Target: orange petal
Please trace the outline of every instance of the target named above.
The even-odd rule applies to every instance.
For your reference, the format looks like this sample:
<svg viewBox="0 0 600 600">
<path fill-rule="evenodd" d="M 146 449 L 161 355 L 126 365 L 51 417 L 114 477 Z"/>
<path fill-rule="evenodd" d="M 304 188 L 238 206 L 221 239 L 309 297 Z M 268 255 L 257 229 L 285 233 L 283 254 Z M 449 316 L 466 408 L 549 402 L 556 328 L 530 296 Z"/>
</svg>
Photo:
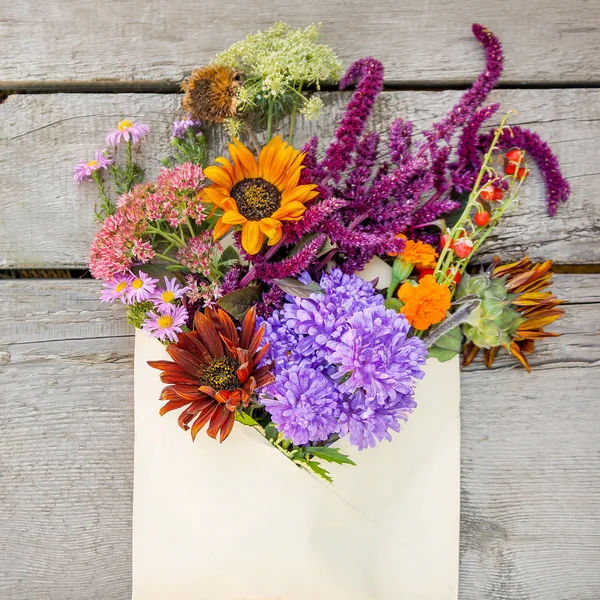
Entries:
<svg viewBox="0 0 600 600">
<path fill-rule="evenodd" d="M 256 178 L 258 169 L 256 159 L 250 150 L 236 138 L 233 138 L 233 144 L 227 145 L 233 162 L 236 181 L 246 178 Z"/>
<path fill-rule="evenodd" d="M 204 169 L 205 176 L 219 186 L 228 190 L 229 190 L 233 187 L 233 183 L 232 178 L 230 174 L 225 168 L 217 166 L 209 166 Z"/>
<path fill-rule="evenodd" d="M 215 241 L 219 239 L 227 233 L 231 229 L 232 225 L 223 222 L 222 216 L 217 222 L 214 228 L 213 233 L 213 238 Z"/>
<path fill-rule="evenodd" d="M 232 430 L 233 426 L 235 422 L 235 414 L 230 412 L 227 417 L 225 423 L 221 427 L 219 440 L 221 444 L 228 437 Z"/>
<path fill-rule="evenodd" d="M 203 344 L 207 349 L 213 358 L 219 358 L 224 356 L 223 346 L 219 335 L 214 325 L 202 312 L 198 311 L 194 317 L 194 328 L 198 333 Z"/>
<path fill-rule="evenodd" d="M 305 212 L 306 208 L 302 203 L 298 202 L 292 202 L 287 204 L 283 204 L 280 208 L 271 215 L 271 218 L 279 220 L 300 220 Z"/>
<path fill-rule="evenodd" d="M 217 206 L 221 207 L 224 200 L 229 197 L 229 190 L 216 185 L 212 185 L 203 189 L 203 201 L 212 203 Z"/>
<path fill-rule="evenodd" d="M 242 233 L 241 242 L 244 249 L 247 252 L 252 255 L 257 254 L 261 249 L 264 239 L 264 235 L 260 230 L 259 223 L 256 221 L 246 221 L 242 226 Z"/>
<path fill-rule="evenodd" d="M 228 210 L 221 216 L 221 221 L 230 225 L 239 225 L 245 223 L 247 220 L 243 215 L 236 210 Z"/>
</svg>

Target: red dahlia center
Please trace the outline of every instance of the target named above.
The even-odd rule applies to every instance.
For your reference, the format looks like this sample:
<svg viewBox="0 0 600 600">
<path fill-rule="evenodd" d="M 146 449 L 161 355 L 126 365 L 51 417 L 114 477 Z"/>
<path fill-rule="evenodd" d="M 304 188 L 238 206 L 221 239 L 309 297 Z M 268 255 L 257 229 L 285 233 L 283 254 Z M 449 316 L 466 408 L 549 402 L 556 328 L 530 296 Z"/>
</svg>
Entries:
<svg viewBox="0 0 600 600">
<path fill-rule="evenodd" d="M 232 391 L 240 387 L 240 381 L 236 373 L 241 363 L 230 357 L 221 357 L 215 359 L 209 364 L 205 368 L 203 372 L 202 383 L 211 387 L 217 391 L 225 390 Z"/>
</svg>

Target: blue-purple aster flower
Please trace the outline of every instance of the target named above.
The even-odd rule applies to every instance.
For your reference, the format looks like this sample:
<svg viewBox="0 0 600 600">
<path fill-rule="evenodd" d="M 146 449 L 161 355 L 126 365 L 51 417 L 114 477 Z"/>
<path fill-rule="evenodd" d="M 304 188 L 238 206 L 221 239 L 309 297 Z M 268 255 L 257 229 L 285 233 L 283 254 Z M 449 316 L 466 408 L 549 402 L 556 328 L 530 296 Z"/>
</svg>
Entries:
<svg viewBox="0 0 600 600">
<path fill-rule="evenodd" d="M 424 374 L 421 367 L 425 362 L 427 352 L 424 343 L 416 337 L 406 337 L 411 327 L 404 316 L 384 307 L 383 298 L 371 284 L 354 275 L 347 275 L 336 269 L 321 276 L 320 285 L 324 292 L 305 298 L 287 296 L 287 303 L 281 311 L 275 311 L 265 322 L 265 337 L 271 344 L 269 358 L 275 361 L 274 373 L 277 380 L 263 391 L 262 401 L 278 429 L 296 445 L 326 439 L 333 433 L 349 437 L 351 443 L 361 449 L 374 446 L 378 440 L 391 439 L 390 431 L 399 431 L 401 423 L 416 405 L 413 396 L 417 382 Z M 310 283 L 310 277 L 305 273 L 299 278 L 302 283 Z"/>
<path fill-rule="evenodd" d="M 301 335 L 297 351 L 304 355 L 309 355 L 315 352 L 323 351 L 331 340 L 338 339 L 342 333 L 343 326 L 353 313 L 369 306 L 383 305 L 384 301 L 383 297 L 377 293 L 372 284 L 361 279 L 357 276 L 344 274 L 338 268 L 328 273 L 323 273 L 319 284 L 326 294 L 311 294 L 310 298 L 289 297 L 289 302 L 284 306 L 282 315 L 287 327 Z"/>
<path fill-rule="evenodd" d="M 352 315 L 347 322 L 343 332 L 339 339 L 329 341 L 327 345 L 329 352 L 327 356 L 329 362 L 338 366 L 334 378 L 342 382 L 339 387 L 342 392 L 351 393 L 358 389 L 365 390 L 367 399 L 383 406 L 395 401 L 398 395 L 412 395 L 418 379 L 423 379 L 424 374 L 420 367 L 425 363 L 427 352 L 424 344 L 418 337 L 406 338 L 411 326 L 403 315 L 380 305 L 366 308 Z"/>
<path fill-rule="evenodd" d="M 279 431 L 296 445 L 306 444 L 312 441 L 323 441 L 328 439 L 338 426 L 339 403 L 339 394 L 332 380 L 305 360 L 282 370 L 276 374 L 275 382 L 266 386 L 261 394 L 261 401 L 271 415 L 273 421 Z"/>
<path fill-rule="evenodd" d="M 187 131 L 191 126 L 195 130 L 199 130 L 202 125 L 201 121 L 193 120 L 189 114 L 182 120 L 174 122 L 173 126 L 172 137 L 176 138 L 185 139 Z"/>
<path fill-rule="evenodd" d="M 336 432 L 342 437 L 349 436 L 349 442 L 360 450 L 375 446 L 378 441 L 386 440 L 391 441 L 390 430 L 400 432 L 400 421 L 407 421 L 408 415 L 417 406 L 412 395 L 397 396 L 395 400 L 388 403 L 384 406 L 368 401 L 364 392 L 359 390 L 351 395 L 343 395 L 344 400 L 340 407 L 340 414 Z"/>
</svg>

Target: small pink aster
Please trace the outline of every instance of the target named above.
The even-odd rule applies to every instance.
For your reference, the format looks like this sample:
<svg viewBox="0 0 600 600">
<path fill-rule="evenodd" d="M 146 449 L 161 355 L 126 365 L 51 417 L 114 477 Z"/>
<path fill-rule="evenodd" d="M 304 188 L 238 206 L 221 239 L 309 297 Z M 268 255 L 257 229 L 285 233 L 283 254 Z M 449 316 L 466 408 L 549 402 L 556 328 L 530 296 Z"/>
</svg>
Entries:
<svg viewBox="0 0 600 600">
<path fill-rule="evenodd" d="M 188 318 L 188 313 L 184 306 L 167 305 L 157 312 L 151 311 L 147 311 L 147 317 L 142 326 L 142 329 L 148 332 L 154 337 L 162 341 L 167 338 L 174 342 L 178 341 L 176 333 L 180 333 Z"/>
<path fill-rule="evenodd" d="M 189 289 L 189 287 L 180 285 L 176 277 L 170 280 L 165 275 L 164 280 L 165 284 L 164 289 L 157 288 L 151 297 L 151 298 L 159 309 L 167 307 L 174 304 L 173 303 L 178 299 L 182 298 Z"/>
<path fill-rule="evenodd" d="M 117 146 L 121 141 L 137 143 L 143 139 L 149 132 L 149 128 L 147 125 L 140 123 L 135 123 L 129 120 L 123 120 L 117 125 L 117 129 L 110 130 L 106 137 L 106 143 L 111 146 Z"/>
<path fill-rule="evenodd" d="M 158 279 L 151 278 L 149 275 L 141 271 L 139 271 L 137 275 L 130 277 L 129 282 L 129 289 L 127 293 L 127 299 L 129 303 L 142 302 L 150 299 L 156 288 L 156 283 L 158 283 Z"/>
<path fill-rule="evenodd" d="M 101 293 L 100 299 L 105 302 L 113 302 L 120 299 L 122 303 L 126 303 L 126 297 L 129 287 L 130 276 L 122 275 L 118 275 L 111 281 L 104 283 L 104 288 Z"/>
<path fill-rule="evenodd" d="M 89 181 L 92 177 L 92 173 L 101 169 L 106 169 L 114 162 L 111 156 L 107 155 L 105 150 L 102 151 L 98 150 L 95 153 L 95 158 L 89 161 L 81 160 L 74 168 L 74 173 L 73 178 L 75 182 L 79 184 L 85 181 Z"/>
</svg>

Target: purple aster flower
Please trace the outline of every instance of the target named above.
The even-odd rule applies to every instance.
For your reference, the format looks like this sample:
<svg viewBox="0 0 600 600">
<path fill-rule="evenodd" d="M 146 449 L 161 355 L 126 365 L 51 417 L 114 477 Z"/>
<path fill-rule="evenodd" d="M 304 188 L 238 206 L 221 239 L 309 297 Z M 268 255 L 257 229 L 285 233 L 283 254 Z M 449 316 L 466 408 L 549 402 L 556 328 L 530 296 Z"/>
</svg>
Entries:
<svg viewBox="0 0 600 600">
<path fill-rule="evenodd" d="M 135 123 L 129 120 L 122 120 L 118 125 L 116 129 L 110 130 L 106 137 L 106 143 L 111 146 L 116 146 L 121 143 L 121 141 L 137 143 L 146 137 L 149 132 L 149 128 L 147 125 L 140 123 Z"/>
<path fill-rule="evenodd" d="M 136 275 L 129 277 L 129 289 L 127 293 L 127 299 L 128 303 L 141 302 L 149 300 L 156 290 L 156 283 L 158 283 L 158 279 L 151 278 L 149 275 L 141 271 Z"/>
<path fill-rule="evenodd" d="M 95 158 L 89 161 L 81 160 L 74 168 L 74 173 L 73 178 L 75 182 L 79 184 L 84 181 L 88 181 L 92 179 L 92 173 L 101 169 L 105 169 L 114 163 L 112 157 L 105 153 L 105 150 L 97 150 L 95 153 Z"/>
<path fill-rule="evenodd" d="M 129 290 L 129 283 L 130 277 L 127 275 L 118 275 L 111 281 L 103 283 L 105 289 L 102 290 L 100 298 L 105 302 L 113 302 L 120 299 L 122 303 L 126 303 L 126 296 Z"/>
<path fill-rule="evenodd" d="M 150 298 L 159 309 L 172 304 L 176 300 L 182 298 L 189 289 L 189 286 L 182 286 L 175 277 L 170 280 L 165 275 L 164 279 L 165 285 L 163 289 L 157 287 Z"/>
<path fill-rule="evenodd" d="M 385 407 L 373 402 L 367 402 L 364 392 L 360 390 L 351 395 L 344 395 L 340 410 L 336 432 L 342 437 L 349 436 L 349 442 L 360 450 L 375 446 L 377 442 L 386 439 L 391 442 L 390 430 L 400 432 L 400 421 L 407 421 L 408 415 L 416 406 L 412 396 L 397 396 L 396 400 L 389 402 Z"/>
<path fill-rule="evenodd" d="M 272 315 L 267 319 L 258 318 L 257 326 L 264 325 L 265 327 L 264 340 L 270 343 L 269 349 L 265 357 L 265 362 L 274 361 L 276 365 L 280 365 L 288 361 L 290 355 L 295 349 L 298 344 L 299 337 L 294 330 L 289 327 L 281 318 L 281 311 L 274 311 Z"/>
<path fill-rule="evenodd" d="M 345 330 L 337 340 L 330 340 L 327 345 L 329 352 L 327 356 L 329 363 L 338 365 L 334 378 L 342 382 L 339 387 L 342 392 L 351 394 L 357 389 L 363 389 L 367 401 L 373 401 L 382 406 L 395 401 L 398 396 L 412 396 L 418 380 L 422 379 L 424 375 L 421 366 L 425 363 L 427 351 L 423 342 L 418 337 L 406 338 L 410 328 L 408 320 L 402 315 L 381 305 L 369 307 L 352 315 L 347 321 Z"/>
<path fill-rule="evenodd" d="M 147 311 L 147 317 L 142 326 L 142 329 L 148 332 L 154 337 L 162 341 L 167 338 L 174 342 L 178 341 L 176 333 L 180 333 L 188 318 L 187 310 L 182 306 L 166 305 L 157 312 L 151 311 Z"/>
<path fill-rule="evenodd" d="M 275 382 L 267 386 L 261 391 L 260 400 L 265 406 L 278 430 L 289 440 L 298 445 L 306 444 L 312 441 L 323 441 L 328 439 L 338 426 L 339 395 L 332 381 L 319 370 L 314 368 L 309 363 L 303 362 L 288 368 L 277 374 Z"/>
<path fill-rule="evenodd" d="M 188 114 L 185 119 L 178 121 L 174 122 L 173 127 L 172 137 L 181 139 L 185 139 L 187 131 L 190 127 L 196 130 L 200 129 L 202 125 L 201 121 L 195 120 Z"/>
<path fill-rule="evenodd" d="M 357 276 L 344 274 L 338 268 L 328 273 L 324 273 L 319 284 L 326 294 L 311 294 L 309 298 L 288 297 L 289 301 L 283 308 L 283 317 L 288 327 L 302 335 L 296 350 L 302 354 L 306 355 L 325 350 L 330 340 L 339 338 L 342 333 L 342 327 L 353 313 L 369 306 L 383 305 L 384 301 L 383 297 L 377 293 L 372 284 L 364 281 Z"/>
</svg>

